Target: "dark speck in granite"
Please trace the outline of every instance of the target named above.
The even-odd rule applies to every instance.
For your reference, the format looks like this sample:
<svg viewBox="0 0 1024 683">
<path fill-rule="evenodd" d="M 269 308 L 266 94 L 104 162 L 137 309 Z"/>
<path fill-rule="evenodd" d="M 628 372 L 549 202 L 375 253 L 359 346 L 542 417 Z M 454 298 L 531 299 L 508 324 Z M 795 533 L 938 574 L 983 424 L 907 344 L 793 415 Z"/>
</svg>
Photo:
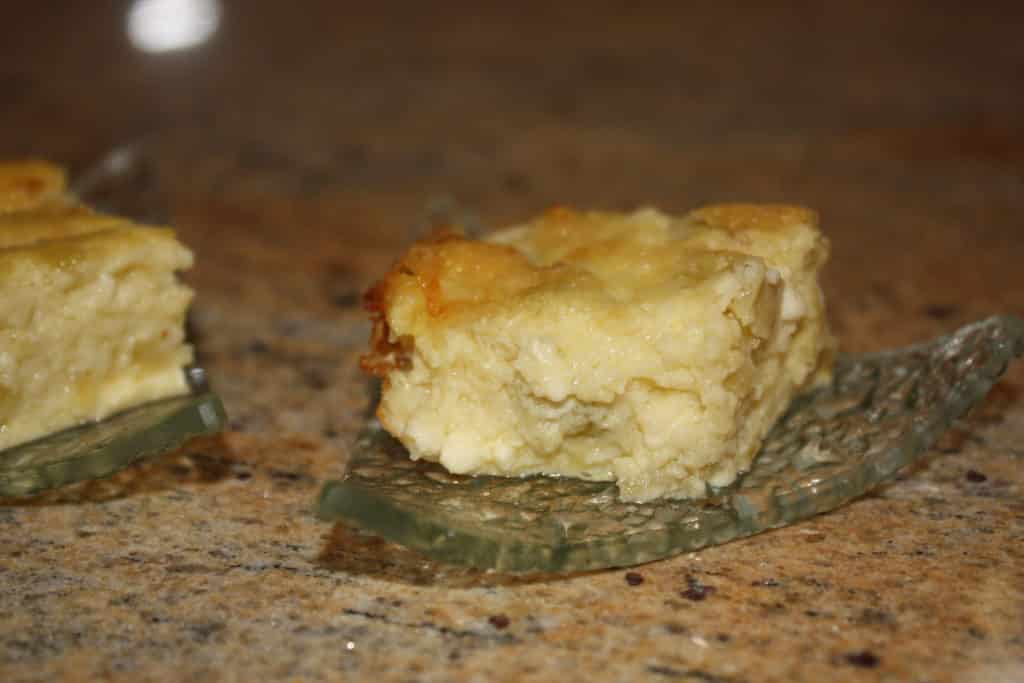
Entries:
<svg viewBox="0 0 1024 683">
<path fill-rule="evenodd" d="M 981 483 L 987 481 L 987 476 L 982 473 L 974 469 L 970 469 L 966 471 L 965 477 L 968 482 L 975 483 Z"/>
<path fill-rule="evenodd" d="M 691 683 L 742 683 L 741 680 L 731 677 L 714 675 L 703 670 L 697 669 L 688 669 L 684 670 L 666 666 L 652 665 L 647 668 L 647 672 L 660 678 L 665 678 L 684 681 Z"/>
<path fill-rule="evenodd" d="M 688 600 L 696 602 L 704 601 L 707 597 L 716 591 L 715 586 L 706 585 L 696 578 L 692 576 L 687 576 L 686 579 L 687 588 L 679 593 Z"/>
<path fill-rule="evenodd" d="M 861 668 L 874 668 L 878 666 L 880 661 L 878 656 L 869 651 L 865 650 L 845 655 L 845 661 L 853 666 Z"/>
<path fill-rule="evenodd" d="M 510 619 L 506 616 L 502 614 L 490 616 L 488 621 L 495 629 L 502 630 L 506 628 L 510 625 Z"/>
</svg>

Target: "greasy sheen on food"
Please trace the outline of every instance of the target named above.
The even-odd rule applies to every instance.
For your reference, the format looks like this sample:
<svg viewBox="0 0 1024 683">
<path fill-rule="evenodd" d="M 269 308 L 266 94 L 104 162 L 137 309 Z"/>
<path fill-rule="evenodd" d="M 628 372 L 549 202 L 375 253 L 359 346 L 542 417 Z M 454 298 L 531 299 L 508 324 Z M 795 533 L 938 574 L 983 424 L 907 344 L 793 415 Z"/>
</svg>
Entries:
<svg viewBox="0 0 1024 683">
<path fill-rule="evenodd" d="M 66 191 L 63 170 L 43 162 L 0 163 L 0 450 L 76 425 L 104 418 L 129 407 L 188 391 L 183 369 L 192 359 L 192 350 L 184 341 L 184 317 L 193 292 L 177 281 L 175 272 L 191 266 L 192 255 L 169 230 L 140 226 L 121 218 L 99 214 L 79 204 Z"/>
<path fill-rule="evenodd" d="M 516 476 L 536 473 L 616 481 L 623 500 L 646 501 L 659 497 L 694 498 L 705 496 L 708 486 L 726 486 L 750 465 L 765 436 L 796 393 L 828 377 L 834 350 L 817 276 L 828 255 L 828 243 L 818 230 L 816 215 L 805 208 L 769 205 L 724 205 L 704 208 L 676 218 L 651 209 L 621 215 L 555 208 L 532 221 L 476 241 L 451 233 L 438 234 L 411 247 L 365 300 L 374 322 L 370 351 L 362 366 L 383 380 L 377 415 L 383 426 L 404 444 L 413 458 L 438 461 L 451 472 Z"/>
</svg>

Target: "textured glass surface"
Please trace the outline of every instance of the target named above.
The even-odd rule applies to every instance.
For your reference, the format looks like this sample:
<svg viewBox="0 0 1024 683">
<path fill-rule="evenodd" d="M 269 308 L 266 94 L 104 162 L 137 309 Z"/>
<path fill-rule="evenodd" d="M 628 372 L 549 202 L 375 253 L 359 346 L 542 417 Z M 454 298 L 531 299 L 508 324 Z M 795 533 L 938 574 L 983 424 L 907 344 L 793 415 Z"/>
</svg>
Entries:
<svg viewBox="0 0 1024 683">
<path fill-rule="evenodd" d="M 102 421 L 73 428 L 0 452 L 0 496 L 23 496 L 85 480 L 105 477 L 135 462 L 171 451 L 195 437 L 219 432 L 227 419 L 219 399 L 207 389 L 201 368 L 191 368 L 189 373 L 193 394 L 154 402 L 118 414 Z"/>
<path fill-rule="evenodd" d="M 344 480 L 328 482 L 321 492 L 317 513 L 324 519 L 344 519 L 439 560 L 511 572 L 584 570 L 636 564 L 740 538 L 828 511 L 863 494 L 921 456 L 949 425 L 986 394 L 1012 359 L 1024 351 L 1024 320 L 997 316 L 965 327 L 956 333 L 929 343 L 889 352 L 839 357 L 832 385 L 797 399 L 769 436 L 750 470 L 731 486 L 698 501 L 664 501 L 642 504 L 619 502 L 614 484 L 546 477 L 514 478 L 452 476 L 436 464 L 411 461 L 402 446 L 373 423 L 361 434 Z"/>
</svg>

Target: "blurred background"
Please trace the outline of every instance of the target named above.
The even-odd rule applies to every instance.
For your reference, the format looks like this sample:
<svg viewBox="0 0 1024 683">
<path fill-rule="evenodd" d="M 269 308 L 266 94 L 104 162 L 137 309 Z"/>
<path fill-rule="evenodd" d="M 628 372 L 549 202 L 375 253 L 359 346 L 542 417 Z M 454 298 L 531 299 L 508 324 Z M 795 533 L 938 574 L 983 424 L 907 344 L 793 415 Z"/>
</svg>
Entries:
<svg viewBox="0 0 1024 683">
<path fill-rule="evenodd" d="M 116 146 L 143 140 L 159 150 L 161 188 L 174 196 L 168 215 L 201 255 L 195 280 L 240 302 L 251 296 L 283 306 L 317 307 L 330 279 L 350 297 L 379 273 L 416 226 L 453 216 L 493 226 L 522 219 L 554 203 L 620 210 L 650 204 L 675 212 L 714 201 L 792 201 L 818 209 L 836 254 L 826 284 L 846 347 L 858 349 L 905 342 L 999 310 L 1024 314 L 1021 225 L 1024 208 L 1024 52 L 1020 38 L 1024 3 L 899 2 L 889 3 L 501 3 L 377 3 L 192 0 L 137 0 L 121 2 L 23 3 L 6 8 L 0 31 L 0 155 L 45 156 L 81 171 Z M 237 274 L 271 266 L 287 251 L 302 276 L 282 274 L 263 291 Z M 238 266 L 225 273 L 222 258 Z"/>
</svg>

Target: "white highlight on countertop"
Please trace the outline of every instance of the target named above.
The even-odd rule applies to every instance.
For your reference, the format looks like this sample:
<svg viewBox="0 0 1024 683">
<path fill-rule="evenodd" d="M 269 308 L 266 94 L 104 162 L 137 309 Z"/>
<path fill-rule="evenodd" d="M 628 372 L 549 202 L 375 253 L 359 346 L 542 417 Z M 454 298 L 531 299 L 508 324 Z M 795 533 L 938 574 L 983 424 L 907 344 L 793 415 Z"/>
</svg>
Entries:
<svg viewBox="0 0 1024 683">
<path fill-rule="evenodd" d="M 220 23 L 222 11 L 220 0 L 135 0 L 127 12 L 126 29 L 130 40 L 135 47 L 145 52 L 160 53 L 191 49 L 208 41 L 216 31 Z"/>
</svg>

